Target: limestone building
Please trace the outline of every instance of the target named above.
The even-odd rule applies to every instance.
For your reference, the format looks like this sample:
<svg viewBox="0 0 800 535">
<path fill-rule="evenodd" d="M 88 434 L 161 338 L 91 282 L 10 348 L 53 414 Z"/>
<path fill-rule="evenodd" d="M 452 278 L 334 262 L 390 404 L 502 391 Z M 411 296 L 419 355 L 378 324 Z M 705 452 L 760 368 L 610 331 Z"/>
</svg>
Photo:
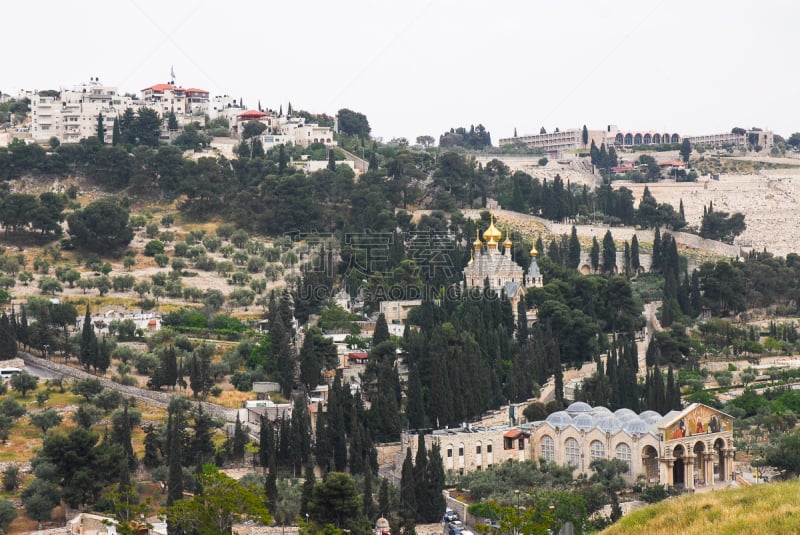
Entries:
<svg viewBox="0 0 800 535">
<path fill-rule="evenodd" d="M 575 476 L 592 473 L 590 466 L 593 459 L 618 459 L 627 463 L 630 469 L 622 476 L 631 484 L 642 474 L 648 483 L 692 489 L 732 481 L 734 455 L 732 417 L 705 405 L 693 404 L 680 411 L 673 411 L 663 416 L 653 410 L 637 414 L 628 408 L 612 412 L 604 407 L 592 407 L 582 402 L 574 402 L 564 411 L 552 413 L 544 420 L 516 426 L 484 427 L 468 426 L 456 429 L 437 430 L 425 437 L 426 448 L 439 443 L 445 470 L 461 473 L 490 469 L 499 463 L 532 460 L 544 460 L 573 467 Z M 402 438 L 403 452 L 408 445 L 415 456 L 417 441 L 415 436 L 404 434 Z"/>
</svg>

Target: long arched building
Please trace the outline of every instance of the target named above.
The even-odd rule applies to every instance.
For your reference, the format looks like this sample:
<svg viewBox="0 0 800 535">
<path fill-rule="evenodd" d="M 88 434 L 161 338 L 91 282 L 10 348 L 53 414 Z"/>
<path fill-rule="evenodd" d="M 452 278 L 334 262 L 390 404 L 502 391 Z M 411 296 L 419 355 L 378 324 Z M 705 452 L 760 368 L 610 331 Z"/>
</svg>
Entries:
<svg viewBox="0 0 800 535">
<path fill-rule="evenodd" d="M 628 463 L 629 471 L 622 477 L 633 483 L 642 474 L 648 483 L 682 487 L 691 489 L 732 480 L 734 452 L 733 441 L 733 417 L 706 405 L 694 403 L 681 411 L 673 411 L 663 416 L 653 410 L 637 414 L 628 408 L 612 412 L 604 407 L 592 407 L 582 402 L 574 402 L 566 410 L 550 414 L 546 419 L 517 426 L 477 427 L 468 426 L 455 429 L 436 430 L 425 436 L 426 449 L 430 449 L 433 443 L 439 444 L 445 470 L 461 473 L 491 469 L 500 463 L 544 460 L 574 467 L 574 475 L 591 474 L 590 464 L 593 459 L 619 459 Z M 409 446 L 415 456 L 418 437 L 413 431 L 402 435 L 402 452 Z"/>
</svg>

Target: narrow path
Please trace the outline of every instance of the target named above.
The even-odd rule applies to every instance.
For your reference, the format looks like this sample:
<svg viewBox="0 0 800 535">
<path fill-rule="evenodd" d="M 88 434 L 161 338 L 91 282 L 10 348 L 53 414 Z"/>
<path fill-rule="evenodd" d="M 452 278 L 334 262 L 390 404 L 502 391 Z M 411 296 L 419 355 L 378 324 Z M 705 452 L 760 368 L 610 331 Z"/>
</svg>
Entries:
<svg viewBox="0 0 800 535">
<path fill-rule="evenodd" d="M 167 408 L 171 400 L 180 394 L 153 391 L 132 386 L 126 386 L 112 381 L 66 365 L 38 357 L 26 352 L 18 351 L 18 355 L 27 365 L 46 370 L 57 377 L 68 378 L 75 380 L 80 380 L 89 378 L 98 379 L 105 388 L 119 391 L 124 395 L 133 397 L 138 400 L 162 408 Z M 235 421 L 237 409 L 230 409 L 214 403 L 190 400 L 191 402 L 202 406 L 203 410 L 217 418 L 222 418 L 228 421 Z"/>
</svg>

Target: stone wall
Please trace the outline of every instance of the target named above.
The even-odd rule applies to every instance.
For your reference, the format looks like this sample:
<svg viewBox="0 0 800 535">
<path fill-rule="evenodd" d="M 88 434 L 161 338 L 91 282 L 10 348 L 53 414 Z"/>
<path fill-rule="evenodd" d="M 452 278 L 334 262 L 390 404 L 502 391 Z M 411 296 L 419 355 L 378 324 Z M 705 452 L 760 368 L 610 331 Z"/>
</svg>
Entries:
<svg viewBox="0 0 800 535">
<path fill-rule="evenodd" d="M 25 363 L 45 369 L 64 378 L 74 380 L 81 380 L 89 378 L 98 379 L 104 387 L 118 391 L 124 395 L 158 407 L 166 408 L 176 394 L 153 391 L 131 386 L 126 386 L 69 366 L 49 360 L 40 358 L 28 353 L 19 351 L 18 354 Z M 216 418 L 222 418 L 228 421 L 235 421 L 236 415 L 236 409 L 229 409 L 216 404 L 205 402 L 194 402 L 202 405 L 204 411 Z"/>
</svg>

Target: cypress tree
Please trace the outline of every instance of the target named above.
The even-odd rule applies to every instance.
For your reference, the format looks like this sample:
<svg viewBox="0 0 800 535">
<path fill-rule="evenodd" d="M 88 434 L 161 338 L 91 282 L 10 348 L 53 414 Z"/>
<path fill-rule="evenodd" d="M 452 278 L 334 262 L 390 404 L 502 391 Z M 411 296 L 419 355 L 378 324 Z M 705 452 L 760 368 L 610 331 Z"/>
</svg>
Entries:
<svg viewBox="0 0 800 535">
<path fill-rule="evenodd" d="M 336 163 L 334 151 L 333 149 L 329 149 L 328 154 L 328 162 L 327 169 L 335 172 L 336 168 Z"/>
<path fill-rule="evenodd" d="M 245 450 L 247 443 L 249 442 L 247 434 L 240 420 L 238 412 L 237 414 L 234 431 L 233 444 L 233 458 L 240 462 L 244 458 Z"/>
<path fill-rule="evenodd" d="M 103 118 L 102 113 L 98 113 L 96 132 L 97 137 L 101 144 L 105 144 L 105 134 L 106 130 L 104 126 L 104 122 Z"/>
<path fill-rule="evenodd" d="M 369 468 L 364 471 L 364 480 L 362 497 L 363 499 L 363 511 L 368 520 L 373 523 L 376 519 L 375 507 L 373 497 L 373 475 L 372 470 Z"/>
<path fill-rule="evenodd" d="M 371 346 L 373 348 L 377 346 L 381 343 L 390 340 L 390 336 L 385 316 L 382 312 L 378 317 L 376 323 Z"/>
<path fill-rule="evenodd" d="M 304 475 L 304 479 L 301 491 L 300 511 L 299 513 L 301 518 L 304 518 L 309 512 L 309 504 L 312 498 L 314 486 L 316 482 L 313 466 L 311 462 L 305 464 Z"/>
<path fill-rule="evenodd" d="M 517 304 L 517 325 L 516 332 L 517 340 L 521 343 L 525 343 L 527 340 L 529 335 L 527 321 L 527 307 L 525 298 L 523 294 Z"/>
<path fill-rule="evenodd" d="M 277 461 L 274 455 L 272 456 L 265 484 L 265 492 L 267 499 L 267 507 L 269 511 L 277 511 L 278 492 L 277 485 Z"/>
<path fill-rule="evenodd" d="M 167 444 L 168 480 L 167 485 L 168 489 L 167 504 L 168 506 L 172 505 L 177 501 L 183 498 L 183 485 L 182 452 L 183 440 L 181 427 L 182 419 L 170 412 L 168 416 L 167 431 Z"/>
<path fill-rule="evenodd" d="M 112 146 L 116 146 L 120 143 L 121 139 L 121 131 L 118 117 L 115 117 L 113 125 L 112 134 Z"/>
<path fill-rule="evenodd" d="M 603 239 L 603 272 L 610 274 L 614 272 L 614 268 L 616 264 L 616 247 L 612 235 L 608 229 Z"/>
<path fill-rule="evenodd" d="M 94 363 L 95 354 L 93 348 L 93 340 L 96 344 L 96 338 L 91 320 L 90 310 L 88 304 L 87 304 L 81 336 L 79 360 L 87 371 Z"/>
<path fill-rule="evenodd" d="M 415 535 L 415 531 L 417 514 L 416 491 L 416 483 L 414 477 L 414 469 L 412 459 L 411 449 L 407 448 L 406 456 L 402 466 L 401 474 L 400 495 L 400 509 L 401 535 Z"/>
<path fill-rule="evenodd" d="M 631 243 L 631 253 L 630 251 L 631 259 L 631 266 L 637 274 L 640 267 L 639 248 L 639 243 L 636 234 L 634 234 Z"/>
<path fill-rule="evenodd" d="M 590 252 L 590 259 L 592 271 L 596 273 L 600 265 L 600 246 L 595 236 L 593 239 L 592 246 Z"/>
<path fill-rule="evenodd" d="M 582 144 L 584 147 L 588 144 L 589 138 L 588 130 L 586 125 L 583 125 L 582 134 Z"/>
<path fill-rule="evenodd" d="M 580 262 L 581 248 L 579 239 L 578 239 L 576 227 L 573 224 L 571 231 L 569 242 L 568 265 L 569 269 L 578 269 Z"/>
<path fill-rule="evenodd" d="M 428 457 L 425 444 L 424 435 L 421 433 L 418 434 L 418 445 L 413 468 L 413 475 L 415 487 L 415 501 L 417 505 L 417 515 L 416 520 L 420 522 L 425 522 L 425 517 L 424 510 L 429 502 L 430 497 L 428 493 L 428 483 L 427 479 L 428 475 L 427 469 L 428 461 Z"/>
<path fill-rule="evenodd" d="M 408 423 L 410 429 L 421 429 L 429 426 L 425 410 L 423 395 L 423 389 L 418 368 L 416 365 L 411 365 L 409 371 L 406 411 L 405 411 Z"/>
<path fill-rule="evenodd" d="M 445 486 L 445 473 L 439 444 L 433 443 L 428 456 L 427 473 L 426 482 L 428 486 L 428 502 L 426 503 L 427 511 L 425 522 L 436 522 L 445 508 L 445 500 L 442 491 Z"/>
<path fill-rule="evenodd" d="M 383 478 L 380 485 L 379 494 L 378 504 L 379 508 L 379 514 L 383 517 L 389 517 L 389 495 L 388 480 L 385 478 Z"/>
<path fill-rule="evenodd" d="M 111 352 L 106 338 L 104 335 L 98 346 L 97 356 L 95 364 L 95 369 L 100 371 L 101 375 L 105 373 L 111 363 Z"/>
<path fill-rule="evenodd" d="M 0 318 L 0 360 L 3 360 L 15 358 L 17 354 L 16 333 L 15 327 L 4 312 Z"/>
<path fill-rule="evenodd" d="M 662 254 L 661 235 L 659 226 L 656 226 L 654 234 L 654 238 L 652 252 L 652 258 L 651 271 L 660 271 L 662 268 L 662 263 L 661 258 Z"/>
</svg>

